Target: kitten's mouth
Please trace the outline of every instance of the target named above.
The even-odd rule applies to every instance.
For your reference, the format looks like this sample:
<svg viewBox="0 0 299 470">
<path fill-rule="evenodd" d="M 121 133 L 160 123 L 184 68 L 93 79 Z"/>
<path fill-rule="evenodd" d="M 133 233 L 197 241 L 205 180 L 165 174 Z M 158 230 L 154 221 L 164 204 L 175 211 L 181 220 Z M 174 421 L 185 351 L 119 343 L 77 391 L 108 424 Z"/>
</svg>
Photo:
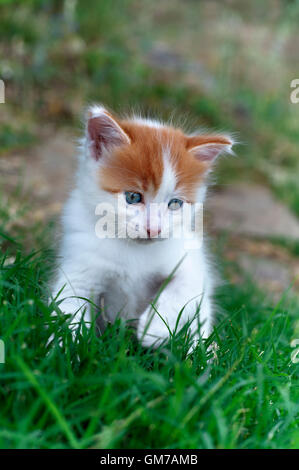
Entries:
<svg viewBox="0 0 299 470">
<path fill-rule="evenodd" d="M 139 243 L 143 243 L 147 244 L 159 241 L 162 241 L 166 239 L 167 238 L 163 238 L 145 237 L 135 237 L 137 238 L 132 238 L 132 240 L 137 242 Z"/>
</svg>

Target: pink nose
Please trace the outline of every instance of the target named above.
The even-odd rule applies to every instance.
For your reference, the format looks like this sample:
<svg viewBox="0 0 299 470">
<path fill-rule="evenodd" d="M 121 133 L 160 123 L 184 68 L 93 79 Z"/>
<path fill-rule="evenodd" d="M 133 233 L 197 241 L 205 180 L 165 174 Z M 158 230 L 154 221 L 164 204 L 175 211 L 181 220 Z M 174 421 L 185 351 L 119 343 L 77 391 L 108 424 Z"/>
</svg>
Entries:
<svg viewBox="0 0 299 470">
<path fill-rule="evenodd" d="M 155 228 L 153 229 L 147 228 L 147 233 L 149 238 L 158 236 L 161 232 L 161 229 L 159 228 Z"/>
</svg>

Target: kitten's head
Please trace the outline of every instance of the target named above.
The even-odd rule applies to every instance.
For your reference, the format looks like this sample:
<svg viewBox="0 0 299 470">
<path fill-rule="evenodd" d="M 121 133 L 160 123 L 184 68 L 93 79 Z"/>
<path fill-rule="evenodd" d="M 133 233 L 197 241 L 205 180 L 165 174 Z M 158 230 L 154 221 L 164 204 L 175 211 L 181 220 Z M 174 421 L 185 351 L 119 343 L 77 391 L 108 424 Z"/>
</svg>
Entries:
<svg viewBox="0 0 299 470">
<path fill-rule="evenodd" d="M 131 238 L 150 240 L 159 237 L 160 232 L 169 234 L 169 226 L 175 224 L 179 219 L 180 213 L 184 207 L 203 202 L 206 184 L 206 177 L 219 153 L 230 152 L 233 144 L 232 139 L 225 135 L 213 134 L 185 135 L 182 130 L 150 120 L 137 118 L 127 119 L 118 119 L 101 106 L 93 106 L 88 109 L 86 132 L 86 157 L 93 172 L 99 194 L 98 203 L 105 202 L 110 205 L 114 212 L 118 220 L 118 235 L 124 236 L 123 231 L 128 230 Z"/>
</svg>

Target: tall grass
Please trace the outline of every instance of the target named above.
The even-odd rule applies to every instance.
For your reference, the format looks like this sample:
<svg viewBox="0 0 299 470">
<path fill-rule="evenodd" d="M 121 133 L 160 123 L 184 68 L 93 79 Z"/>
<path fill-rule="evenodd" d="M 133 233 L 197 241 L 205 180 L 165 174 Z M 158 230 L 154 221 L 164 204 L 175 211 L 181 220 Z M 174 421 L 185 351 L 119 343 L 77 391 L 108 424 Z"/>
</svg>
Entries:
<svg viewBox="0 0 299 470">
<path fill-rule="evenodd" d="M 201 342 L 193 353 L 189 353 L 188 335 L 180 333 L 171 338 L 170 342 L 156 350 L 142 348 L 136 340 L 132 328 L 120 321 L 109 327 L 101 337 L 96 336 L 95 329 L 82 326 L 83 331 L 73 339 L 65 316 L 51 317 L 52 308 L 46 304 L 46 282 L 51 264 L 51 253 L 44 251 L 25 255 L 18 251 L 15 257 L 2 255 L 0 271 L 0 332 L 6 348 L 6 364 L 0 364 L 1 389 L 0 447 L 33 448 L 272 448 L 299 447 L 298 414 L 298 365 L 291 362 L 291 340 L 298 335 L 298 304 L 287 299 L 273 307 L 250 281 L 241 287 L 227 285 L 218 291 L 217 299 L 223 313 L 218 319 L 213 333 L 207 341 Z M 55 341 L 47 343 L 53 332 Z"/>
</svg>

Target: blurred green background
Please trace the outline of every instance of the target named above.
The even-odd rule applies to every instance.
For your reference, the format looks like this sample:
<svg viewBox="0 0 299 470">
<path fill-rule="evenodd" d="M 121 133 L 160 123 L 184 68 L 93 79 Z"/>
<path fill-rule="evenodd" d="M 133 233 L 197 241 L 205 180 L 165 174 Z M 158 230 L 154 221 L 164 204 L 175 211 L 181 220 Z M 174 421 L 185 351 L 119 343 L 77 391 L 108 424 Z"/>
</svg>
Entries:
<svg viewBox="0 0 299 470">
<path fill-rule="evenodd" d="M 168 118 L 174 112 L 195 124 L 235 131 L 243 145 L 238 149 L 239 158 L 225 164 L 219 171 L 221 178 L 241 177 L 247 180 L 256 179 L 270 186 L 299 215 L 299 161 L 297 157 L 299 134 L 299 106 L 290 103 L 290 81 L 298 75 L 299 1 L 274 0 L 242 2 L 231 0 L 218 1 L 166 0 L 155 2 L 148 0 L 90 0 L 86 2 L 78 0 L 38 0 L 18 1 L 0 0 L 0 76 L 6 84 L 6 104 L 0 106 L 0 152 L 30 144 L 39 137 L 42 128 L 50 124 L 57 126 L 78 124 L 87 102 L 100 101 L 117 110 L 139 109 Z"/>
</svg>

